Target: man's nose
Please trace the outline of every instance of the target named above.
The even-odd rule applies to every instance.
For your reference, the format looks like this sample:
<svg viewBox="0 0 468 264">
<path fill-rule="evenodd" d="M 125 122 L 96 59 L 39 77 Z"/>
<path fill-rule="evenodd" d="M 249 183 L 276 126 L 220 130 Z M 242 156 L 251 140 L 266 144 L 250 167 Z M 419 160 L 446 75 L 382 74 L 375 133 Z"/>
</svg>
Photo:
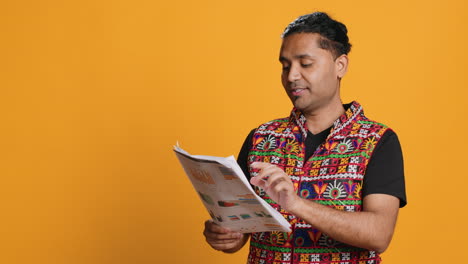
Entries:
<svg viewBox="0 0 468 264">
<path fill-rule="evenodd" d="M 288 74 L 288 81 L 290 82 L 294 82 L 300 79 L 301 77 L 301 75 L 298 67 L 297 66 L 291 65 L 290 70 Z"/>
</svg>

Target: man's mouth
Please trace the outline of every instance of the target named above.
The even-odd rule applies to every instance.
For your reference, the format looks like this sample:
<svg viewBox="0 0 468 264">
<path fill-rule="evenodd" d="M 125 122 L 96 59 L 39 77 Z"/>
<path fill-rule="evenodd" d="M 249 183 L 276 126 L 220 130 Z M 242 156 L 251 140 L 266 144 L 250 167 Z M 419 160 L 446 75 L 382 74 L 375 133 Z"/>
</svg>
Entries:
<svg viewBox="0 0 468 264">
<path fill-rule="evenodd" d="M 291 94 L 294 96 L 298 96 L 302 95 L 302 93 L 307 89 L 305 88 L 294 88 L 292 89 L 291 90 Z"/>
</svg>

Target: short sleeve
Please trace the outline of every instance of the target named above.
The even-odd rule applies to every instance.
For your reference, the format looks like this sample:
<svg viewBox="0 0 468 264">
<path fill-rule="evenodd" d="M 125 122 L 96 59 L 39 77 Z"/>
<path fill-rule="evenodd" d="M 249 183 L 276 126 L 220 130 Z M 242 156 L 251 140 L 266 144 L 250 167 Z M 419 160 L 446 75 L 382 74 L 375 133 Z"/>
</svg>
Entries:
<svg viewBox="0 0 468 264">
<path fill-rule="evenodd" d="M 239 153 L 238 157 L 237 162 L 241 168 L 245 175 L 248 180 L 250 181 L 250 174 L 248 168 L 248 154 L 252 146 L 254 131 L 255 133 L 255 129 L 253 129 L 246 138 Z"/>
<path fill-rule="evenodd" d="M 364 178 L 362 197 L 371 194 L 387 194 L 399 198 L 400 202 L 400 207 L 404 207 L 407 202 L 405 187 L 404 170 L 402 150 L 397 135 L 391 130 L 387 130 L 379 141 L 369 162 Z"/>
</svg>

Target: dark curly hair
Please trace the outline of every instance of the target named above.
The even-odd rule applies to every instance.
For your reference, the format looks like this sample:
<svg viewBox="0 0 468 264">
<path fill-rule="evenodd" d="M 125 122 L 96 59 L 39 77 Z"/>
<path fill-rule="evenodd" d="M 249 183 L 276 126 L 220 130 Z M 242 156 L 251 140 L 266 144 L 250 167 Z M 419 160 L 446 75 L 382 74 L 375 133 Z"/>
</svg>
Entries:
<svg viewBox="0 0 468 264">
<path fill-rule="evenodd" d="M 300 33 L 316 33 L 320 34 L 322 38 L 319 42 L 320 47 L 323 49 L 329 50 L 334 56 L 336 58 L 343 54 L 348 54 L 352 48 L 347 35 L 347 27 L 342 23 L 332 19 L 329 15 L 323 12 L 315 12 L 313 13 L 304 15 L 299 17 L 288 25 L 282 34 L 283 39 L 293 34 Z"/>
</svg>

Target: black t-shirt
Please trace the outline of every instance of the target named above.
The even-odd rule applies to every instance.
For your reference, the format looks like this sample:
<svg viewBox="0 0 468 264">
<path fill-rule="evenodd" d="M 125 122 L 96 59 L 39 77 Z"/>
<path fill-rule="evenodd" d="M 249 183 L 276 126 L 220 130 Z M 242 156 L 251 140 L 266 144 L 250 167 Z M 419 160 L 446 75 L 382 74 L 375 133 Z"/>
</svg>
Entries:
<svg viewBox="0 0 468 264">
<path fill-rule="evenodd" d="M 375 149 L 369 161 L 363 182 L 362 197 L 371 194 L 387 194 L 399 198 L 400 202 L 400 208 L 406 205 L 406 198 L 403 161 L 401 147 L 397 135 L 391 130 L 387 130 L 377 144 Z M 331 127 L 315 135 L 309 131 L 305 143 L 306 161 L 310 158 L 319 145 L 325 141 L 331 130 Z M 248 135 L 242 147 L 238 156 L 238 162 L 244 173 L 250 181 L 250 175 L 248 171 L 247 158 L 252 145 L 252 140 L 255 130 L 254 128 Z"/>
</svg>

